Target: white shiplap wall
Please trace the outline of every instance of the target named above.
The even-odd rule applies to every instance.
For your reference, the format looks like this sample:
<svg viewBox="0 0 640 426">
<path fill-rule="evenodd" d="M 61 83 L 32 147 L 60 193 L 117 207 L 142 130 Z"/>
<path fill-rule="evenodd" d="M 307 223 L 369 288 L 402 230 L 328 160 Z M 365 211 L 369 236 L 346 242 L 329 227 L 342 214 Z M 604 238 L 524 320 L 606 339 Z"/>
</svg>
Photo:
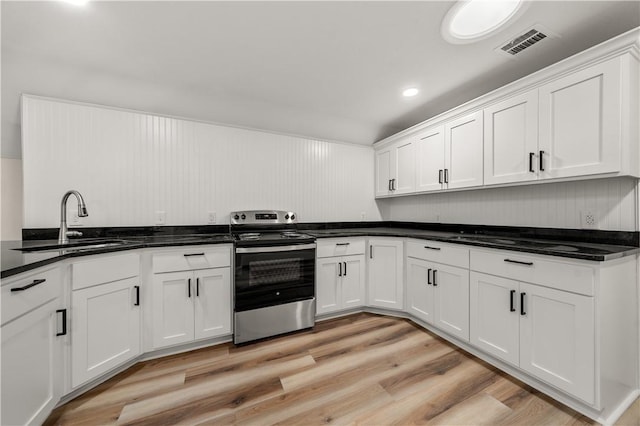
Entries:
<svg viewBox="0 0 640 426">
<path fill-rule="evenodd" d="M 166 211 L 166 225 L 199 225 L 207 223 L 208 211 L 217 212 L 217 223 L 228 224 L 230 211 L 246 209 L 289 209 L 297 211 L 302 222 L 329 221 L 359 221 L 364 213 L 367 220 L 381 220 L 373 194 L 373 149 L 369 147 L 313 140 L 103 107 L 28 96 L 23 96 L 24 228 L 58 227 L 60 198 L 67 189 L 77 189 L 85 196 L 90 216 L 81 220 L 83 226 L 143 226 L 156 224 L 156 211 Z M 75 200 L 71 198 L 69 212 L 75 211 Z"/>
<path fill-rule="evenodd" d="M 566 228 L 581 229 L 581 212 L 587 210 L 597 214 L 599 220 L 598 229 L 620 231 L 638 231 L 637 216 L 637 180 L 633 178 L 611 178 L 500 188 L 420 195 L 382 200 L 378 202 L 385 219 L 397 221 L 408 221 L 477 224 L 492 225 Z"/>
</svg>

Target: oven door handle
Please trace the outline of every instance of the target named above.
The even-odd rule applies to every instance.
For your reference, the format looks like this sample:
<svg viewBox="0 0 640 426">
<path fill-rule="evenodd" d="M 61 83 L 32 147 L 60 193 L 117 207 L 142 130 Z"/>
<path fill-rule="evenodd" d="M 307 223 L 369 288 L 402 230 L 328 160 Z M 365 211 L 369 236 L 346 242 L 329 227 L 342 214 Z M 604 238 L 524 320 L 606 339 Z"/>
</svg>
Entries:
<svg viewBox="0 0 640 426">
<path fill-rule="evenodd" d="M 254 247 L 240 247 L 235 249 L 235 253 L 254 253 L 273 252 L 292 251 L 296 251 L 312 249 L 316 248 L 316 243 L 311 243 L 309 244 L 290 245 L 282 246 Z"/>
</svg>

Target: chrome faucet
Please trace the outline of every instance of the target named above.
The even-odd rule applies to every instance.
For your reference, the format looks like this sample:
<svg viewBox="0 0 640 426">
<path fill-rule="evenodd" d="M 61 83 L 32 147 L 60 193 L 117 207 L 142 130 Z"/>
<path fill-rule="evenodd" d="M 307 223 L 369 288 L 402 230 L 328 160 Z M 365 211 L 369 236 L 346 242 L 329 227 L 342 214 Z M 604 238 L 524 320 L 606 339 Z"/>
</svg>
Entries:
<svg viewBox="0 0 640 426">
<path fill-rule="evenodd" d="M 78 217 L 87 217 L 88 215 L 87 209 L 84 200 L 82 196 L 78 191 L 74 190 L 70 190 L 64 194 L 61 203 L 61 219 L 60 226 L 58 244 L 67 244 L 69 241 L 69 236 L 81 236 L 83 233 L 76 231 L 68 231 L 67 224 L 67 216 L 66 205 L 69 197 L 73 194 L 76 198 L 78 202 Z"/>
</svg>

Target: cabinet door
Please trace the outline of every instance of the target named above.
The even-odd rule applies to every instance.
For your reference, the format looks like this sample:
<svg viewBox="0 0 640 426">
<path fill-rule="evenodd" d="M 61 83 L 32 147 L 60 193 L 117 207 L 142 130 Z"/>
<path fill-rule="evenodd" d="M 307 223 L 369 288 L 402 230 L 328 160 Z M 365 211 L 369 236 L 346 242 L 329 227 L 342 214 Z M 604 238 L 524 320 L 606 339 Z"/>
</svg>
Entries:
<svg viewBox="0 0 640 426">
<path fill-rule="evenodd" d="M 482 110 L 450 122 L 445 125 L 445 166 L 447 170 L 445 182 L 445 188 L 459 188 L 483 185 L 483 133 Z"/>
<path fill-rule="evenodd" d="M 538 89 L 513 97 L 484 109 L 484 185 L 528 181 L 537 179 L 538 159 Z"/>
<path fill-rule="evenodd" d="M 369 250 L 368 273 L 369 284 L 368 301 L 368 305 L 386 308 L 397 309 L 403 309 L 403 242 L 394 238 L 369 239 Z"/>
<path fill-rule="evenodd" d="M 432 281 L 435 289 L 434 310 L 434 325 L 442 330 L 463 340 L 469 341 L 469 270 L 436 263 L 432 263 Z"/>
<path fill-rule="evenodd" d="M 320 314 L 332 312 L 340 309 L 340 275 L 339 264 L 341 257 L 330 257 L 328 258 L 317 259 L 316 268 L 316 314 Z"/>
<path fill-rule="evenodd" d="M 427 261 L 411 258 L 407 258 L 407 301 L 409 313 L 417 317 L 430 324 L 434 322 L 433 314 L 434 304 L 434 288 L 430 280 L 430 268 Z"/>
<path fill-rule="evenodd" d="M 470 277 L 470 342 L 478 348 L 496 357 L 518 366 L 519 360 L 519 337 L 518 282 L 511 280 L 481 273 L 471 272 Z"/>
<path fill-rule="evenodd" d="M 364 255 L 357 255 L 355 256 L 347 256 L 342 258 L 343 266 L 340 294 L 340 303 L 343 309 L 352 308 L 365 305 L 365 260 Z"/>
<path fill-rule="evenodd" d="M 412 140 L 407 140 L 394 145 L 396 163 L 395 164 L 395 168 L 396 174 L 390 178 L 395 179 L 392 183 L 392 194 L 403 194 L 410 193 L 415 191 L 415 172 L 416 166 L 415 149 L 415 145 Z"/>
<path fill-rule="evenodd" d="M 62 348 L 63 346 L 56 336 L 58 325 L 56 310 L 60 308 L 60 299 L 55 299 L 1 327 L 2 342 L 1 385 L 2 406 L 1 425 L 42 424 L 57 403 L 61 395 Z"/>
<path fill-rule="evenodd" d="M 225 335 L 231 333 L 231 291 L 230 268 L 219 268 L 195 271 L 195 290 L 192 294 L 195 305 L 194 308 L 194 335 L 195 339 L 207 338 Z"/>
<path fill-rule="evenodd" d="M 445 151 L 444 130 L 444 126 L 439 126 L 427 130 L 419 135 L 416 142 L 417 146 L 416 187 L 416 191 L 428 191 L 439 190 L 443 188 L 441 172 L 444 170 Z"/>
<path fill-rule="evenodd" d="M 153 340 L 154 348 L 160 348 L 171 345 L 192 341 L 194 337 L 194 304 L 192 298 L 195 297 L 193 285 L 193 275 L 192 271 L 156 274 L 153 278 Z"/>
<path fill-rule="evenodd" d="M 590 404 L 595 402 L 595 362 L 594 303 L 592 297 L 584 296 L 534 285 L 521 283 L 520 289 L 524 302 L 521 307 L 520 324 L 520 367 L 536 377 L 561 389 Z"/>
<path fill-rule="evenodd" d="M 139 279 L 135 277 L 74 291 L 72 295 L 72 311 L 73 315 L 71 336 L 72 340 L 72 386 L 76 387 L 135 357 L 140 354 L 140 313 L 135 286 L 139 286 Z"/>
<path fill-rule="evenodd" d="M 375 196 L 385 196 L 391 194 L 391 180 L 395 175 L 395 170 L 391 170 L 395 165 L 395 159 L 391 157 L 396 153 L 390 148 L 386 148 L 375 152 L 375 165 L 376 181 Z"/>
<path fill-rule="evenodd" d="M 621 96 L 620 58 L 616 58 L 559 79 L 543 86 L 539 89 L 540 103 L 540 130 L 539 149 L 543 152 L 543 170 L 540 177 L 553 178 L 616 172 L 620 170 L 621 140 Z"/>
</svg>

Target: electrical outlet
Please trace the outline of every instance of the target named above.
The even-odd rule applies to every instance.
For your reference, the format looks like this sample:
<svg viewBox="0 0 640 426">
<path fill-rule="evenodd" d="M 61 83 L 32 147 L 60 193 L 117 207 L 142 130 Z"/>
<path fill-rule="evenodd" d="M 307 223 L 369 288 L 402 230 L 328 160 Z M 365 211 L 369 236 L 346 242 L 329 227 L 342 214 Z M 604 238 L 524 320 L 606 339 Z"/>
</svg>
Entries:
<svg viewBox="0 0 640 426">
<path fill-rule="evenodd" d="M 208 211 L 208 217 L 207 221 L 209 225 L 211 225 L 216 224 L 217 220 L 216 216 L 216 212 L 214 212 L 210 211 L 209 213 Z"/>
<path fill-rule="evenodd" d="M 598 218 L 596 212 L 592 210 L 585 210 L 581 212 L 581 227 L 584 229 L 598 229 Z"/>
<path fill-rule="evenodd" d="M 366 217 L 366 213 L 365 212 L 361 212 L 360 215 L 360 220 L 363 221 L 364 221 Z"/>
<path fill-rule="evenodd" d="M 166 215 L 165 211 L 156 211 L 155 214 L 155 225 L 164 225 L 166 221 Z"/>
</svg>

